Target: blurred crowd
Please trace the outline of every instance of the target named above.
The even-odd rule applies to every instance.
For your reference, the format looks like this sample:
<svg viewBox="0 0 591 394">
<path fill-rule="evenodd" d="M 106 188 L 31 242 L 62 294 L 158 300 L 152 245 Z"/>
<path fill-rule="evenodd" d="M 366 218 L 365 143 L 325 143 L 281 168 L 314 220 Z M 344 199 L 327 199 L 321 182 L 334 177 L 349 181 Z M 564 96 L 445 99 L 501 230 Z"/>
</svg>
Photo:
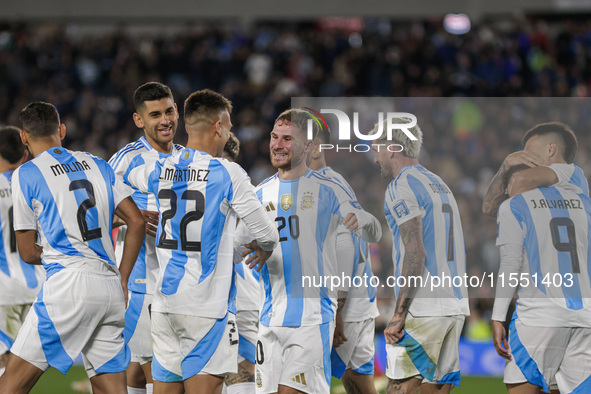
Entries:
<svg viewBox="0 0 591 394">
<path fill-rule="evenodd" d="M 0 124 L 18 124 L 18 113 L 29 101 L 42 100 L 56 104 L 68 131 L 64 145 L 69 149 L 89 151 L 106 159 L 127 143 L 142 135 L 132 122 L 134 89 L 148 81 L 160 81 L 171 86 L 182 117 L 182 102 L 193 91 L 207 87 L 220 92 L 233 101 L 233 130 L 242 143 L 239 160 L 256 184 L 274 172 L 268 161 L 268 134 L 277 115 L 290 106 L 292 96 L 477 97 L 496 97 L 490 105 L 468 100 L 431 113 L 433 121 L 419 123 L 425 134 L 421 163 L 441 176 L 454 192 L 460 206 L 466 243 L 469 274 L 493 273 L 498 265 L 495 219 L 481 215 L 482 197 L 491 178 L 506 155 L 520 148 L 523 133 L 540 121 L 562 120 L 570 124 L 579 137 L 579 152 L 576 163 L 591 174 L 591 135 L 585 131 L 590 119 L 582 105 L 566 113 L 546 103 L 527 104 L 525 97 L 588 97 L 591 87 L 591 18 L 571 19 L 517 18 L 476 22 L 468 34 L 457 36 L 445 32 L 440 19 L 401 22 L 382 19 L 326 19 L 304 23 L 282 22 L 259 22 L 248 25 L 228 22 L 191 24 L 174 28 L 155 25 L 106 26 L 46 23 L 0 23 Z M 383 192 L 386 186 L 376 169 L 360 173 L 360 165 L 371 167 L 371 154 L 355 154 L 334 166 L 350 179 L 361 203 L 383 219 Z M 392 273 L 389 241 L 387 237 L 374 254 L 374 271 L 383 277 Z M 487 315 L 494 295 L 488 286 L 472 290 L 474 313 Z M 179 143 L 186 142 L 182 120 L 176 136 Z M 379 289 L 383 298 L 391 296 L 392 289 Z M 459 111 L 471 121 L 455 121 Z M 502 101 L 503 96 L 524 98 Z M 562 107 L 570 108 L 568 100 Z"/>
</svg>

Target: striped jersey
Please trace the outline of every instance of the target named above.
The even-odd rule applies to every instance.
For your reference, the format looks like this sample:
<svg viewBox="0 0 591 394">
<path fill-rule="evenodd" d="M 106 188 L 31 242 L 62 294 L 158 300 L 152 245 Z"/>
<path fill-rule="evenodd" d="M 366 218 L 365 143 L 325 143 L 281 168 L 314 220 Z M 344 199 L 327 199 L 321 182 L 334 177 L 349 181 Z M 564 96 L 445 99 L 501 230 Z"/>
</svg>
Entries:
<svg viewBox="0 0 591 394">
<path fill-rule="evenodd" d="M 498 214 L 498 224 L 497 245 L 517 244 L 523 255 L 517 257 L 521 262 L 521 273 L 525 274 L 529 283 L 520 282 L 521 286 L 518 291 L 517 313 L 520 319 L 527 325 L 553 327 L 591 327 L 591 246 L 589 240 L 591 233 L 591 199 L 577 188 L 550 187 L 534 189 L 516 196 L 504 202 L 500 207 Z M 508 278 L 504 278 L 504 285 L 508 286 Z"/>
<path fill-rule="evenodd" d="M 469 310 L 466 283 L 456 281 L 454 286 L 453 280 L 443 282 L 444 277 L 452 278 L 465 276 L 466 264 L 464 240 L 458 207 L 451 191 L 441 178 L 420 165 L 416 164 L 403 167 L 398 175 L 389 185 L 386 192 L 384 206 L 386 219 L 393 235 L 393 247 L 394 277 L 400 277 L 402 270 L 405 250 L 399 227 L 412 218 L 421 217 L 423 230 L 423 241 L 426 252 L 425 265 L 423 272 L 424 285 L 419 287 L 408 311 L 414 316 L 438 316 L 469 315 Z M 430 290 L 431 277 L 437 277 L 442 281 L 441 286 Z M 397 297 L 399 288 L 395 287 Z"/>
<path fill-rule="evenodd" d="M 351 272 L 345 272 L 339 265 L 339 261 L 337 261 L 337 267 L 339 270 L 339 276 L 351 278 L 352 284 L 348 291 L 347 300 L 343 308 L 342 314 L 344 322 L 355 322 L 377 317 L 379 313 L 376 303 L 377 290 L 369 284 L 370 279 L 373 275 L 371 264 L 369 245 L 366 241 L 362 239 L 350 232 L 341 224 L 338 229 L 339 236 L 350 237 L 354 249 L 353 260 L 353 266 Z M 317 172 L 330 179 L 336 182 L 348 191 L 349 194 L 355 196 L 354 191 L 342 175 L 337 172 L 330 167 L 322 167 Z M 353 278 L 359 278 L 355 281 Z"/>
<path fill-rule="evenodd" d="M 156 161 L 174 154 L 183 149 L 181 145 L 173 145 L 173 151 L 169 154 L 160 152 L 153 148 L 145 138 L 146 137 L 142 137 L 136 141 L 127 145 L 112 156 L 109 162 L 117 175 L 124 179 L 127 173 L 139 166 L 152 164 Z M 128 283 L 128 289 L 137 293 L 143 293 L 154 294 L 158 264 L 155 248 L 155 240 L 152 236 L 146 235 L 142 244 L 137 260 L 131 273 Z M 133 190 L 132 198 L 140 210 L 157 211 L 156 198 L 153 194 L 143 193 L 132 186 Z M 124 225 L 119 227 L 116 244 L 116 251 L 117 261 L 120 262 L 122 257 L 123 247 L 127 226 Z"/>
<path fill-rule="evenodd" d="M 246 259 L 239 258 L 234 262 L 239 261 L 234 265 L 235 271 L 236 297 L 236 305 L 237 311 L 259 311 L 262 304 L 261 299 L 261 290 L 259 282 L 259 272 L 255 269 L 250 269 L 245 263 Z"/>
<path fill-rule="evenodd" d="M 115 209 L 123 199 L 131 195 L 131 189 L 120 181 L 106 161 L 87 153 L 71 151 L 61 147 L 54 147 L 38 155 L 32 160 L 19 167 L 14 173 L 12 179 L 12 191 L 14 207 L 14 230 L 37 230 L 43 250 L 42 259 L 48 277 L 68 266 L 75 268 L 89 261 L 107 264 L 117 272 L 112 237 L 112 225 Z"/>
<path fill-rule="evenodd" d="M 14 305 L 32 303 L 35 299 L 45 278 L 45 273 L 42 267 L 28 264 L 22 261 L 18 253 L 13 223 L 13 205 L 11 195 L 11 186 L 10 184 L 13 171 L 8 171 L 0 174 L 0 305 Z"/>
<path fill-rule="evenodd" d="M 560 183 L 569 183 L 576 186 L 580 188 L 584 194 L 589 195 L 589 187 L 588 182 L 584 174 L 582 169 L 574 164 L 558 163 L 554 163 L 547 167 L 551 168 L 555 172 Z"/>
<path fill-rule="evenodd" d="M 156 250 L 159 264 L 157 283 L 153 299 L 152 311 L 174 313 L 220 319 L 228 312 L 230 294 L 233 290 L 233 248 L 236 217 L 243 217 L 262 207 L 255 194 L 249 178 L 239 165 L 192 149 L 184 149 L 179 154 L 157 161 L 151 166 L 136 167 L 127 174 L 127 181 L 144 193 L 152 193 L 158 197 L 157 202 L 160 220 L 157 232 Z M 268 227 L 273 225 L 267 221 Z"/>
<path fill-rule="evenodd" d="M 353 195 L 338 183 L 310 169 L 304 176 L 294 180 L 285 181 L 280 179 L 277 174 L 262 182 L 256 189 L 257 196 L 265 208 L 269 217 L 275 221 L 279 232 L 280 244 L 274 251 L 260 273 L 264 294 L 264 302 L 260 314 L 260 322 L 265 326 L 282 326 L 295 327 L 328 323 L 333 320 L 336 309 L 336 289 L 330 289 L 330 277 L 338 274 L 336 263 L 336 239 L 338 226 L 349 213 L 355 213 L 359 222 L 360 229 L 355 231 L 359 234 L 373 226 L 370 237 L 379 239 L 381 232 L 378 220 L 363 210 Z M 324 280 L 328 277 L 328 283 Z"/>
</svg>

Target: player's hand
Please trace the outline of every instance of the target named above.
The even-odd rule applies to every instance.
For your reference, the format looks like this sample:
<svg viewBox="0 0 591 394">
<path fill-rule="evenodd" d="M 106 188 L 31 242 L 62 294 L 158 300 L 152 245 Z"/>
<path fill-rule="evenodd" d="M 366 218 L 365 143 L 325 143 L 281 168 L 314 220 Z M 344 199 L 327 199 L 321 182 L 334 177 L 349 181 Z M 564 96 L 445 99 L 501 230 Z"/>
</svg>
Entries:
<svg viewBox="0 0 591 394">
<path fill-rule="evenodd" d="M 343 344 L 348 340 L 345 336 L 344 329 L 344 323 L 342 318 L 342 314 L 339 310 L 336 314 L 335 321 L 335 329 L 333 339 L 333 348 L 337 348 Z"/>
<path fill-rule="evenodd" d="M 506 339 L 506 331 L 504 326 L 502 322 L 493 320 L 492 322 L 493 334 L 493 343 L 497 354 L 507 360 L 511 360 L 510 348 L 508 343 Z"/>
<path fill-rule="evenodd" d="M 156 235 L 158 224 L 159 219 L 159 215 L 157 211 L 140 210 L 145 221 L 145 233 L 150 236 L 155 237 Z"/>
<path fill-rule="evenodd" d="M 358 221 L 356 216 L 354 213 L 350 213 L 343 219 L 343 224 L 347 229 L 348 230 L 352 232 L 356 230 L 358 227 Z"/>
<path fill-rule="evenodd" d="M 272 251 L 266 251 L 262 249 L 256 240 L 244 245 L 246 249 L 241 255 L 242 258 L 249 256 L 245 262 L 251 270 L 257 267 L 257 271 L 261 271 L 265 263 L 272 254 Z"/>
<path fill-rule="evenodd" d="M 384 334 L 387 344 L 395 344 L 399 342 L 403 338 L 405 333 L 404 328 L 406 316 L 401 315 L 396 313 L 384 331 Z"/>
<path fill-rule="evenodd" d="M 512 153 L 506 157 L 503 164 L 507 170 L 515 166 L 520 165 L 526 165 L 529 167 L 534 167 L 539 166 L 543 164 L 542 159 L 536 154 L 530 151 L 523 150 Z"/>
</svg>

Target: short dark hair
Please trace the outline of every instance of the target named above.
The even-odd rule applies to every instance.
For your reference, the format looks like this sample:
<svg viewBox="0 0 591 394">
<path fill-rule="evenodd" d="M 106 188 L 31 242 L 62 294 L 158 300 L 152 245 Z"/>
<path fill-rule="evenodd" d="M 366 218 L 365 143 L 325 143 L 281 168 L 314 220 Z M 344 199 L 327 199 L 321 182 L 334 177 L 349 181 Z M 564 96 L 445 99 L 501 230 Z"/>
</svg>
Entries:
<svg viewBox="0 0 591 394">
<path fill-rule="evenodd" d="M 226 110 L 230 113 L 232 112 L 232 102 L 222 95 L 209 89 L 204 89 L 192 93 L 184 102 L 184 119 L 186 124 L 190 125 L 207 120 L 213 121 L 218 118 L 220 112 Z"/>
<path fill-rule="evenodd" d="M 529 169 L 530 167 L 524 164 L 520 164 L 509 168 L 505 176 L 505 187 L 507 187 L 510 180 L 513 175 L 519 172 Z"/>
<path fill-rule="evenodd" d="M 305 135 L 307 140 L 308 120 L 312 119 L 309 113 L 299 108 L 292 108 L 284 111 L 279 115 L 275 121 L 275 125 L 276 124 L 283 121 L 287 121 L 292 125 L 297 127 Z M 317 122 L 313 121 L 312 123 L 312 128 L 313 136 L 318 136 L 321 131 L 321 127 Z"/>
<path fill-rule="evenodd" d="M 135 90 L 133 97 L 134 105 L 136 112 L 144 105 L 146 101 L 152 101 L 159 100 L 165 98 L 170 98 L 174 100 L 171 89 L 167 86 L 161 83 L 157 82 L 149 82 L 142 85 Z"/>
<path fill-rule="evenodd" d="M 60 121 L 59 114 L 55 106 L 49 103 L 43 102 L 32 102 L 25 107 L 20 113 L 20 118 L 22 129 L 34 137 L 43 137 L 50 136 L 58 132 L 60 125 Z"/>
<path fill-rule="evenodd" d="M 577 151 L 578 144 L 576 136 L 572 129 L 565 124 L 558 122 L 552 122 L 548 123 L 543 123 L 538 125 L 527 131 L 522 142 L 524 146 L 530 138 L 536 135 L 541 135 L 555 134 L 557 138 L 556 144 L 557 143 L 560 153 L 565 161 L 569 164 L 573 162 Z"/>
<path fill-rule="evenodd" d="M 233 132 L 230 132 L 230 136 L 227 142 L 224 147 L 224 151 L 223 149 L 224 154 L 228 156 L 232 161 L 236 161 L 237 158 L 239 153 L 240 147 L 240 142 Z"/>
<path fill-rule="evenodd" d="M 0 129 L 0 156 L 11 164 L 17 163 L 23 156 L 26 147 L 22 144 L 20 137 L 20 131 L 17 127 L 13 126 L 6 126 L 1 128 Z"/>
</svg>

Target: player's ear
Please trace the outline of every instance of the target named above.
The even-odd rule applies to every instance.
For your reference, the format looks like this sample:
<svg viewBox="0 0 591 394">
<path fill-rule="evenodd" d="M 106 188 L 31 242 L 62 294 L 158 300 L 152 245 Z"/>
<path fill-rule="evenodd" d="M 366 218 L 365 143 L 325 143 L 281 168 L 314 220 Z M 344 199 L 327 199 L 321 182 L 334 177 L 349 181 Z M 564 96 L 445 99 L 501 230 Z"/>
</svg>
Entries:
<svg viewBox="0 0 591 394">
<path fill-rule="evenodd" d="M 304 147 L 304 152 L 307 153 L 311 152 L 314 148 L 314 142 L 311 140 L 306 140 Z"/>
<path fill-rule="evenodd" d="M 66 134 L 66 128 L 65 124 L 61 123 L 59 129 L 59 134 L 60 140 L 63 140 L 65 138 Z"/>
<path fill-rule="evenodd" d="M 20 130 L 20 131 L 19 135 L 20 133 L 21 143 L 22 141 L 23 145 L 28 146 L 29 142 L 28 141 L 28 137 L 27 133 L 23 130 Z"/>
<path fill-rule="evenodd" d="M 557 144 L 553 142 L 552 142 L 548 144 L 548 151 L 549 157 L 553 157 L 557 154 L 558 148 Z"/>
<path fill-rule="evenodd" d="M 315 144 L 311 153 L 310 152 L 311 157 L 315 160 L 319 159 L 321 155 L 320 144 Z"/>
<path fill-rule="evenodd" d="M 134 122 L 136 126 L 136 127 L 140 128 L 144 128 L 144 123 L 142 119 L 138 113 L 134 113 L 133 116 Z M 177 116 L 178 118 L 178 114 L 177 112 Z"/>
</svg>

